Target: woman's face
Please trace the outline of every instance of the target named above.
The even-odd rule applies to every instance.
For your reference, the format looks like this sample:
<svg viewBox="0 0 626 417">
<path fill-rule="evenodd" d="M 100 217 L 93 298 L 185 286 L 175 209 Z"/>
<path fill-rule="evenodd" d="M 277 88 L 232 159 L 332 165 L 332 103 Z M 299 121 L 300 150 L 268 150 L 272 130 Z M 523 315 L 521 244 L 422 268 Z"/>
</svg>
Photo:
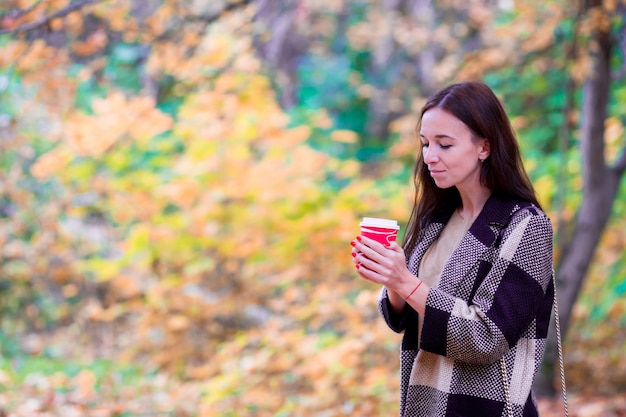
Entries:
<svg viewBox="0 0 626 417">
<path fill-rule="evenodd" d="M 455 186 L 460 190 L 466 189 L 470 190 L 480 185 L 480 171 L 481 165 L 480 158 L 485 159 L 489 154 L 489 145 L 486 139 L 473 140 L 471 130 L 460 120 L 447 111 L 436 107 L 426 111 L 422 117 L 420 135 L 423 148 L 423 158 L 436 185 L 440 188 L 447 188 Z"/>
</svg>

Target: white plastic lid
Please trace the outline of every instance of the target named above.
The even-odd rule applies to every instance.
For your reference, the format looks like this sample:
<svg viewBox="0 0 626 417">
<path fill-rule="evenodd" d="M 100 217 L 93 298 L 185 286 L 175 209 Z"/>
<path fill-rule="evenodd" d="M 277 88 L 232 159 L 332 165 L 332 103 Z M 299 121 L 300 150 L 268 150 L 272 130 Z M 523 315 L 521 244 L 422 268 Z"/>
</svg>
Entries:
<svg viewBox="0 0 626 417">
<path fill-rule="evenodd" d="M 385 219 L 368 217 L 363 217 L 362 222 L 361 220 L 360 226 L 364 226 L 384 228 L 393 229 L 399 230 L 399 226 L 396 220 Z"/>
</svg>

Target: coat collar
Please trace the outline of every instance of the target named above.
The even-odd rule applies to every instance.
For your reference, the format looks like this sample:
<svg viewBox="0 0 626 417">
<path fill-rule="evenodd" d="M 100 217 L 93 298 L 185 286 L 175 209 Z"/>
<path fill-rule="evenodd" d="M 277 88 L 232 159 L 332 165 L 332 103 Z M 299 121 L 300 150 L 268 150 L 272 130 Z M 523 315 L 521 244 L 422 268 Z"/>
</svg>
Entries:
<svg viewBox="0 0 626 417">
<path fill-rule="evenodd" d="M 492 227 L 503 229 L 508 223 L 511 215 L 518 208 L 530 205 L 530 203 L 525 203 L 515 199 L 506 198 L 492 193 L 486 202 L 481 211 L 469 230 L 474 236 L 477 239 L 486 246 L 490 246 L 498 235 L 494 235 Z M 438 237 L 440 232 L 449 220 L 457 207 L 452 205 L 445 205 L 433 217 L 433 222 L 427 227 L 437 229 L 437 233 L 433 236 L 432 240 L 428 245 Z M 432 234 L 427 232 L 427 235 Z"/>
<path fill-rule="evenodd" d="M 514 211 L 523 206 L 529 205 L 529 203 L 524 203 L 514 199 L 509 199 L 493 194 L 492 194 L 484 205 L 483 209 L 472 225 L 469 230 L 472 235 L 486 247 L 490 247 L 498 236 L 498 232 L 504 228 L 509 222 L 510 218 Z"/>
<path fill-rule="evenodd" d="M 482 210 L 471 226 L 468 233 L 466 233 L 444 267 L 439 285 L 442 289 L 454 294 L 459 283 L 479 261 L 487 250 L 494 245 L 502 230 L 506 227 L 513 212 L 519 208 L 531 204 L 492 194 L 485 204 Z M 435 214 L 432 221 L 425 230 L 424 236 L 411 255 L 409 262 L 409 267 L 412 272 L 417 274 L 420 262 L 427 249 L 438 237 L 457 207 L 445 206 Z"/>
</svg>

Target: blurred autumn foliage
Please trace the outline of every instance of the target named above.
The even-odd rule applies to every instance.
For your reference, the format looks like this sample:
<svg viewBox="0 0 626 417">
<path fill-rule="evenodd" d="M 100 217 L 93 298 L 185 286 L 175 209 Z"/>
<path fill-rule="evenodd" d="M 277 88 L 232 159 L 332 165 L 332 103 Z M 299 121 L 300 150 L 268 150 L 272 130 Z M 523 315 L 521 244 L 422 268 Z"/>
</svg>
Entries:
<svg viewBox="0 0 626 417">
<path fill-rule="evenodd" d="M 415 142 L 412 131 L 423 98 L 442 84 L 455 79 L 484 78 L 503 96 L 520 136 L 531 177 L 552 218 L 571 222 L 580 203 L 581 169 L 574 135 L 560 148 L 559 131 L 581 119 L 574 107 L 563 114 L 562 78 L 570 75 L 578 87 L 587 73 L 585 54 L 570 62 L 558 39 L 572 35 L 574 22 L 565 2 L 508 2 L 332 1 L 132 1 L 9 0 L 0 4 L 0 235 L 2 246 L 0 294 L 0 407 L 12 416 L 119 416 L 152 415 L 191 416 L 377 416 L 397 413 L 397 337 L 376 316 L 376 287 L 357 280 L 351 270 L 348 242 L 356 235 L 361 215 L 378 215 L 407 221 L 412 200 L 411 173 Z M 625 401 L 606 402 L 594 397 L 624 395 L 626 369 L 620 359 L 626 342 L 625 191 L 623 184 L 575 311 L 566 345 L 567 372 L 577 408 L 593 410 L 572 415 L 624 415 Z M 607 157 L 614 162 L 624 147 L 626 81 L 617 78 L 606 124 Z M 580 26 L 591 28 L 606 15 L 593 12 Z M 624 31 L 623 13 L 607 24 Z M 621 13 L 624 5 L 606 1 L 603 7 Z M 541 400 L 547 416 L 553 403 Z"/>
</svg>

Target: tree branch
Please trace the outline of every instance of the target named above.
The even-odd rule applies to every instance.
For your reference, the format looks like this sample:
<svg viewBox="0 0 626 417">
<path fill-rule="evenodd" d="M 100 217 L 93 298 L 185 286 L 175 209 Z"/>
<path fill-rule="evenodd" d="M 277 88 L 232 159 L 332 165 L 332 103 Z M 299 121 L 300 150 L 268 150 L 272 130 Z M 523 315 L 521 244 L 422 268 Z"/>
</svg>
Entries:
<svg viewBox="0 0 626 417">
<path fill-rule="evenodd" d="M 243 8 L 248 5 L 252 3 L 252 0 L 240 0 L 242 1 L 228 3 L 224 8 L 217 13 L 212 15 L 206 15 L 188 16 L 187 20 L 194 22 L 202 22 L 208 24 L 212 23 L 218 19 L 227 12 Z"/>
<path fill-rule="evenodd" d="M 232 11 L 243 8 L 252 3 L 253 0 L 240 0 L 242 1 L 228 3 L 224 8 L 217 13 L 210 15 L 187 15 L 181 17 L 183 23 L 189 22 L 194 23 L 203 23 L 208 26 L 216 21 L 226 13 Z M 167 39 L 175 32 L 179 30 L 179 26 L 175 26 L 158 35 L 155 40 L 157 42 Z"/>
<path fill-rule="evenodd" d="M 0 30 L 0 35 L 7 34 L 17 34 L 27 32 L 48 24 L 51 20 L 64 17 L 71 13 L 89 5 L 104 1 L 105 0 L 81 0 L 55 12 L 38 20 L 21 25 L 11 29 L 6 29 Z"/>
<path fill-rule="evenodd" d="M 0 19 L 5 18 L 5 17 L 11 19 L 16 19 L 30 12 L 36 8 L 41 4 L 43 0 L 38 0 L 30 6 L 25 8 L 19 9 L 14 9 L 0 15 Z"/>
<path fill-rule="evenodd" d="M 607 106 L 611 83 L 610 55 L 612 51 L 613 43 L 610 32 L 597 27 L 592 34 L 592 44 L 590 53 L 592 73 L 583 84 L 583 95 L 582 112 L 583 116 L 580 129 L 580 143 L 583 161 L 583 192 L 584 198 L 592 198 L 605 187 L 605 177 L 608 168 L 604 154 L 605 143 L 603 139 L 605 130 L 605 122 L 607 115 Z M 595 3 L 602 0 L 594 0 Z"/>
</svg>

